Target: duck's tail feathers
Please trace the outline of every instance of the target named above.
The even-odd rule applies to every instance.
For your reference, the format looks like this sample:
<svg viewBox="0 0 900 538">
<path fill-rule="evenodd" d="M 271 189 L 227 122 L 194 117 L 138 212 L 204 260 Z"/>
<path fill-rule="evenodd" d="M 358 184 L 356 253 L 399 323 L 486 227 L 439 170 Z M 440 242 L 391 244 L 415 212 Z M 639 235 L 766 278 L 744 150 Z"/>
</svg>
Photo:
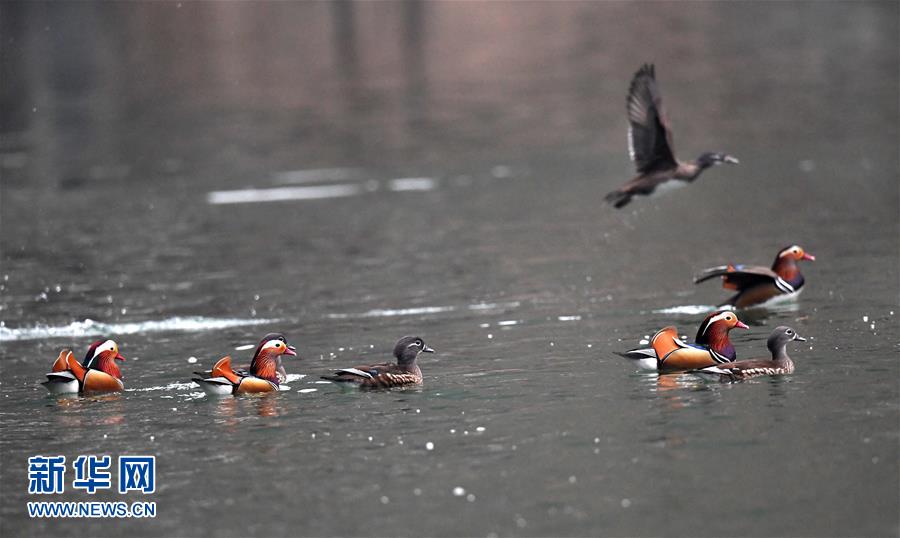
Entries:
<svg viewBox="0 0 900 538">
<path fill-rule="evenodd" d="M 58 357 L 53 364 L 50 372 L 60 372 L 65 371 L 69 369 L 68 364 L 68 356 L 72 355 L 71 350 L 65 349 L 60 352 Z"/>
<path fill-rule="evenodd" d="M 77 360 L 70 351 L 66 356 L 66 361 L 67 369 L 71 371 L 79 382 L 79 383 L 83 383 L 87 370 Z"/>
<path fill-rule="evenodd" d="M 226 356 L 219 360 L 213 367 L 210 373 L 210 377 L 214 378 L 217 377 L 223 377 L 233 384 L 237 384 L 240 380 L 238 375 L 232 370 L 231 363 L 231 356 Z"/>
<path fill-rule="evenodd" d="M 652 348 L 639 348 L 621 352 L 616 352 L 614 353 L 632 362 L 641 369 L 656 370 L 658 365 L 657 356 L 655 350 Z"/>
<path fill-rule="evenodd" d="M 673 326 L 668 326 L 658 331 L 651 339 L 651 345 L 659 358 L 664 358 L 673 351 L 681 347 L 681 343 L 678 337 L 677 329 Z"/>
</svg>

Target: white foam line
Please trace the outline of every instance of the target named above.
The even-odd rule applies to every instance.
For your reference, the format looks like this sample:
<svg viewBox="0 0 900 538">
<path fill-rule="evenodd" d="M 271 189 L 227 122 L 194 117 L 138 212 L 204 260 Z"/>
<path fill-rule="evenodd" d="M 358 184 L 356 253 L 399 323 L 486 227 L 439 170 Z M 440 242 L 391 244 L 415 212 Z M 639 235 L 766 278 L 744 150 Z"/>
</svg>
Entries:
<svg viewBox="0 0 900 538">
<path fill-rule="evenodd" d="M 652 311 L 655 313 L 664 314 L 672 314 L 695 315 L 703 314 L 711 312 L 717 309 L 717 306 L 703 305 L 684 305 L 680 306 L 676 306 Z"/>
<path fill-rule="evenodd" d="M 126 389 L 126 392 L 145 392 L 150 391 L 173 390 L 180 390 L 195 389 L 196 385 L 192 382 L 175 382 L 164 386 L 157 386 L 144 388 L 132 389 Z"/>
<path fill-rule="evenodd" d="M 468 306 L 468 309 L 473 310 L 493 310 L 511 308 L 515 308 L 520 306 L 520 302 L 516 301 L 511 302 L 499 303 L 484 303 L 472 304 Z"/>
<path fill-rule="evenodd" d="M 400 309 L 375 309 L 360 313 L 337 313 L 327 314 L 327 317 L 333 319 L 343 319 L 361 317 L 387 317 L 428 314 L 447 312 L 455 310 L 454 306 L 436 306 L 432 307 L 424 307 Z"/>
<path fill-rule="evenodd" d="M 298 187 L 286 187 L 263 189 L 248 189 L 224 191 L 213 191 L 208 193 L 207 198 L 208 203 L 214 205 L 302 200 L 309 200 L 353 196 L 363 192 L 362 186 L 357 184 L 339 184 L 333 185 Z"/>
<path fill-rule="evenodd" d="M 558 316 L 558 320 L 561 321 L 578 321 L 582 319 L 580 315 L 570 315 L 568 316 Z"/>
<path fill-rule="evenodd" d="M 80 337 L 106 335 L 127 335 L 148 332 L 167 332 L 180 331 L 184 332 L 222 329 L 241 326 L 269 324 L 279 321 L 274 319 L 242 319 L 191 317 L 174 317 L 169 319 L 138 322 L 118 323 L 109 323 L 99 322 L 89 319 L 82 321 L 76 321 L 64 326 L 46 326 L 42 325 L 31 327 L 10 328 L 0 325 L 0 341 L 12 341 L 48 338 Z"/>
<path fill-rule="evenodd" d="M 426 191 L 433 190 L 436 185 L 436 179 L 425 177 L 420 177 L 418 178 L 399 178 L 390 180 L 389 185 L 389 189 L 396 192 L 409 191 Z"/>
<path fill-rule="evenodd" d="M 497 324 L 499 326 L 513 326 L 519 324 L 519 321 L 515 320 L 506 320 L 502 321 L 498 321 Z"/>
<path fill-rule="evenodd" d="M 362 174 L 362 170 L 355 168 L 321 168 L 319 169 L 306 169 L 286 171 L 279 172 L 274 175 L 276 181 L 283 184 L 298 184 L 318 182 L 337 181 L 351 180 L 360 178 Z"/>
<path fill-rule="evenodd" d="M 398 309 L 375 309 L 360 313 L 335 313 L 327 314 L 326 317 L 332 319 L 342 319 L 366 317 L 388 317 L 439 313 L 455 311 L 458 308 L 454 306 L 431 306 L 427 307 L 421 307 Z M 515 302 L 497 303 L 486 303 L 472 304 L 467 306 L 468 310 L 479 311 L 486 311 L 519 307 L 520 303 L 516 301 Z"/>
</svg>

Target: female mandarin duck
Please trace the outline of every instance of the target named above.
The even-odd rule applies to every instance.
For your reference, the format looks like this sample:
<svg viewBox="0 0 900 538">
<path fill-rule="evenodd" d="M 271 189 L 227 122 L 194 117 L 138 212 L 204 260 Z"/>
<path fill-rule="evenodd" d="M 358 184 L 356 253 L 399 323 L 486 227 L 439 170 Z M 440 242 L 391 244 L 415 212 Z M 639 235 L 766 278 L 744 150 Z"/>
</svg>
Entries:
<svg viewBox="0 0 900 538">
<path fill-rule="evenodd" d="M 773 330 L 767 342 L 767 347 L 771 354 L 771 359 L 759 358 L 725 363 L 704 368 L 696 371 L 698 373 L 719 375 L 722 381 L 742 379 L 765 375 L 779 375 L 790 374 L 794 372 L 794 363 L 788 355 L 786 349 L 789 342 L 796 341 L 806 342 L 806 339 L 798 335 L 792 328 L 785 326 L 779 326 Z"/>
<path fill-rule="evenodd" d="M 694 369 L 736 360 L 736 351 L 729 338 L 729 331 L 734 328 L 748 329 L 747 325 L 740 321 L 733 311 L 717 311 L 708 315 L 699 326 L 694 344 L 688 344 L 679 339 L 676 328 L 671 326 L 658 331 L 651 340 L 652 348 L 634 349 L 622 354 L 623 357 L 637 361 L 638 367 L 662 371 L 672 371 Z"/>
<path fill-rule="evenodd" d="M 355 384 L 363 388 L 388 388 L 422 384 L 423 378 L 422 374 L 416 360 L 420 353 L 434 353 L 433 349 L 427 346 L 421 337 L 406 336 L 400 339 L 395 346 L 393 353 L 398 362 L 359 366 L 338 370 L 331 376 L 322 376 L 322 378 L 335 382 Z"/>
<path fill-rule="evenodd" d="M 771 269 L 760 266 L 736 265 L 731 264 L 710 268 L 703 271 L 694 278 L 696 284 L 717 276 L 721 276 L 724 288 L 739 291 L 721 306 L 741 308 L 762 305 L 768 301 L 793 298 L 798 295 L 805 282 L 797 263 L 801 260 L 815 261 L 815 257 L 807 253 L 799 245 L 791 245 L 781 250 L 776 257 Z"/>
<path fill-rule="evenodd" d="M 48 381 L 41 383 L 53 394 L 97 392 L 115 392 L 124 390 L 121 373 L 115 361 L 125 361 L 124 357 L 119 354 L 116 342 L 112 340 L 101 340 L 91 344 L 81 364 L 76 360 L 71 350 L 66 349 L 61 352 L 52 367 L 51 372 L 47 374 Z"/>
<path fill-rule="evenodd" d="M 699 156 L 696 161 L 684 162 L 678 160 L 674 155 L 671 130 L 662 106 L 661 97 L 655 78 L 655 70 L 653 64 L 644 64 L 633 77 L 629 90 L 626 107 L 629 121 L 628 140 L 629 153 L 636 166 L 638 175 L 614 191 L 606 195 L 605 200 L 618 209 L 628 204 L 635 195 L 651 195 L 659 186 L 683 186 L 695 180 L 707 168 L 724 163 L 739 164 L 738 159 L 727 154 L 706 152 Z"/>
<path fill-rule="evenodd" d="M 279 386 L 287 377 L 281 362 L 281 355 L 297 356 L 295 348 L 289 345 L 283 335 L 275 333 L 269 333 L 263 338 L 257 347 L 249 368 L 245 370 L 241 369 L 235 370 L 231 368 L 231 357 L 227 356 L 221 359 L 215 364 L 210 372 L 194 372 L 205 377 L 192 379 L 209 395 L 224 395 L 272 392 L 279 390 Z"/>
</svg>

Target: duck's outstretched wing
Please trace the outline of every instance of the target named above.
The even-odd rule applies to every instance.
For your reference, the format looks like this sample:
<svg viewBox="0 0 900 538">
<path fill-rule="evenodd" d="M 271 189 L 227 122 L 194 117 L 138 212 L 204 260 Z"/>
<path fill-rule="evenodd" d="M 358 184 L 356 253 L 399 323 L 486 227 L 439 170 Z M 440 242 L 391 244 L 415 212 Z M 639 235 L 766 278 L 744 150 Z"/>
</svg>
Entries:
<svg viewBox="0 0 900 538">
<path fill-rule="evenodd" d="M 695 275 L 694 282 L 699 283 L 715 277 L 722 277 L 724 289 L 741 290 L 761 284 L 773 284 L 781 288 L 786 284 L 777 274 L 770 269 L 762 266 L 735 265 L 730 264 L 706 269 Z M 795 291 L 792 289 L 782 289 L 786 292 Z"/>
<path fill-rule="evenodd" d="M 626 102 L 626 108 L 629 121 L 628 140 L 629 154 L 639 173 L 644 174 L 677 167 L 672 141 L 672 136 L 662 104 L 661 97 L 655 78 L 655 67 L 651 64 L 644 64 L 635 74 L 631 82 Z"/>
</svg>

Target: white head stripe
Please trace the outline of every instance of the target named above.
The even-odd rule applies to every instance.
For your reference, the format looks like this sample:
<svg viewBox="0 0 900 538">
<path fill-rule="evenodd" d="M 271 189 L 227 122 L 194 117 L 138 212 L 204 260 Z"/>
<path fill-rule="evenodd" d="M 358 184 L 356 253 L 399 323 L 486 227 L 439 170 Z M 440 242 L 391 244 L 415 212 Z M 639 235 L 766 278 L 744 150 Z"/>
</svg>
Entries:
<svg viewBox="0 0 900 538">
<path fill-rule="evenodd" d="M 722 320 L 728 315 L 733 314 L 729 311 L 725 311 L 713 317 L 706 323 L 701 334 L 705 334 L 706 332 L 713 323 L 717 321 Z"/>
<path fill-rule="evenodd" d="M 92 359 L 97 357 L 101 353 L 114 350 L 115 349 L 116 343 L 112 340 L 108 340 L 96 348 Z"/>
<path fill-rule="evenodd" d="M 116 347 L 115 341 L 111 340 L 107 340 L 97 347 L 92 357 L 90 358 L 85 366 L 88 368 L 90 368 L 94 361 L 100 354 L 104 352 L 113 351 Z"/>
<path fill-rule="evenodd" d="M 792 245 L 789 247 L 784 249 L 779 255 L 779 257 L 782 257 L 790 253 L 792 250 L 801 248 L 797 245 Z"/>
<path fill-rule="evenodd" d="M 260 349 L 261 351 L 267 349 L 274 348 L 278 346 L 283 343 L 280 339 L 274 339 L 267 341 Z"/>
</svg>

